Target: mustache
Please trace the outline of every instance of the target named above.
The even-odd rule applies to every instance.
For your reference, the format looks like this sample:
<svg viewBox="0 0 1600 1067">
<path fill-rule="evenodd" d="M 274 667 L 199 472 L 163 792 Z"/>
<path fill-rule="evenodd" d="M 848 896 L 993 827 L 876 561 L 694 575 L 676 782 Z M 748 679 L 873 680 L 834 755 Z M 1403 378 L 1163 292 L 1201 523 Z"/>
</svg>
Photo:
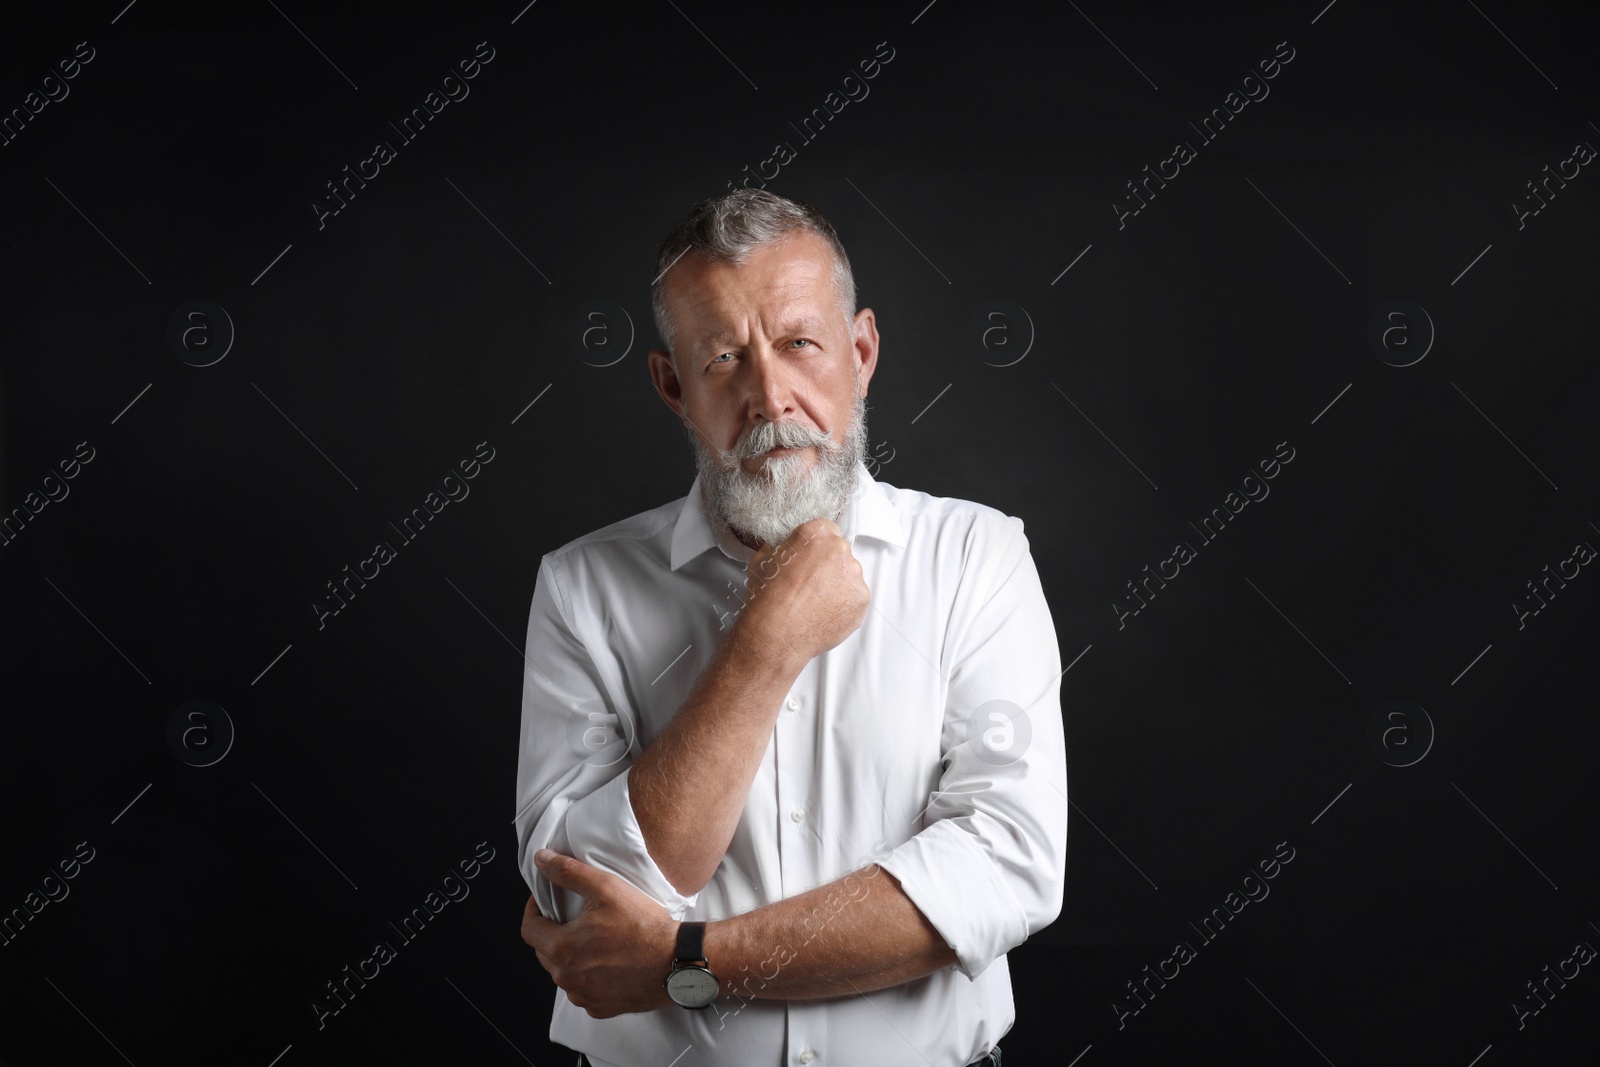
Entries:
<svg viewBox="0 0 1600 1067">
<path fill-rule="evenodd" d="M 777 422 L 765 422 L 756 426 L 730 450 L 721 450 L 725 461 L 731 463 L 758 457 L 778 447 L 818 447 L 829 452 L 837 452 L 844 446 L 836 442 L 827 434 L 792 420 L 782 420 Z"/>
</svg>

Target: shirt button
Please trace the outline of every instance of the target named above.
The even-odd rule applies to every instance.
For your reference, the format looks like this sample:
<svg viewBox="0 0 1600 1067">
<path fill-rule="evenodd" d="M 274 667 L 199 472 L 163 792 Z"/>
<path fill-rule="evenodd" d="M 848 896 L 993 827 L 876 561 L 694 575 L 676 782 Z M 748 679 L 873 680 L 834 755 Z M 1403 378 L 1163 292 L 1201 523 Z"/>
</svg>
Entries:
<svg viewBox="0 0 1600 1067">
<path fill-rule="evenodd" d="M 800 707 L 800 701 L 796 698 L 790 697 L 787 702 L 787 706 L 789 710 L 798 710 Z"/>
<path fill-rule="evenodd" d="M 799 1054 L 799 1058 L 802 1063 L 809 1064 L 815 1059 L 815 1054 L 810 1048 L 803 1048 Z"/>
<path fill-rule="evenodd" d="M 796 808 L 791 811 L 790 816 L 793 821 L 798 823 L 804 820 L 806 816 L 806 812 L 800 808 Z"/>
</svg>

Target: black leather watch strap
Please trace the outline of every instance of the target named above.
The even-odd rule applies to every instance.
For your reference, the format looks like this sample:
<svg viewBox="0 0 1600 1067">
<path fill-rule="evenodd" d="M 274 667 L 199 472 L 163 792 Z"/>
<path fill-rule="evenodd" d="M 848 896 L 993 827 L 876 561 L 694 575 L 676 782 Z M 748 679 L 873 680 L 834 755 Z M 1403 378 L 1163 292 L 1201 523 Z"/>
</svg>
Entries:
<svg viewBox="0 0 1600 1067">
<path fill-rule="evenodd" d="M 681 922 L 678 931 L 675 963 L 683 963 L 696 962 L 704 960 L 703 942 L 705 922 Z"/>
</svg>

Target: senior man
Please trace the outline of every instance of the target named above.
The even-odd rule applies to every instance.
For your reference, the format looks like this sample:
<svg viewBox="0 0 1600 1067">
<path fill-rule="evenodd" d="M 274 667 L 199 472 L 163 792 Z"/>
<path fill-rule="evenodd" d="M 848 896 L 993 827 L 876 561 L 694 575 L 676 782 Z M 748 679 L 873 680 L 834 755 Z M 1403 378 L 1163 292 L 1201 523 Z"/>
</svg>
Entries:
<svg viewBox="0 0 1600 1067">
<path fill-rule="evenodd" d="M 746 188 L 697 205 L 660 246 L 652 301 L 663 348 L 649 353 L 653 385 L 686 429 L 699 472 L 687 496 L 588 534 L 541 558 L 526 640 L 516 824 L 520 867 L 531 889 L 521 933 L 558 987 L 549 1036 L 595 1067 L 999 1064 L 998 1044 L 1016 1018 L 1005 953 L 1055 920 L 1062 907 L 1067 811 L 1058 642 L 1021 521 L 985 505 L 893 487 L 866 470 L 865 396 L 879 359 L 879 333 L 872 309 L 858 309 L 849 262 L 833 227 L 813 206 Z"/>
</svg>

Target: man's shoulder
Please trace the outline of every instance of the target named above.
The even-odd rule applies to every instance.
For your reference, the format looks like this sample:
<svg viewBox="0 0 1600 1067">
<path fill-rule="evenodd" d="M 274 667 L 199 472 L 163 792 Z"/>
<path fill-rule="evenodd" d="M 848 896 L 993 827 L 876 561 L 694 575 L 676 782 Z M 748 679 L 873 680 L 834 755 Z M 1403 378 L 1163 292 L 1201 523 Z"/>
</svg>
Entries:
<svg viewBox="0 0 1600 1067">
<path fill-rule="evenodd" d="M 1022 520 L 990 505 L 959 497 L 935 495 L 924 491 L 899 487 L 878 480 L 878 485 L 906 529 L 909 538 L 948 537 L 956 533 L 983 538 L 1007 536 L 1012 525 L 1020 532 Z"/>
<path fill-rule="evenodd" d="M 664 559 L 669 552 L 672 528 L 681 510 L 685 497 L 681 496 L 676 499 L 609 524 L 576 538 L 545 554 L 546 559 L 571 563 L 575 558 L 629 554 L 661 555 Z"/>
</svg>

